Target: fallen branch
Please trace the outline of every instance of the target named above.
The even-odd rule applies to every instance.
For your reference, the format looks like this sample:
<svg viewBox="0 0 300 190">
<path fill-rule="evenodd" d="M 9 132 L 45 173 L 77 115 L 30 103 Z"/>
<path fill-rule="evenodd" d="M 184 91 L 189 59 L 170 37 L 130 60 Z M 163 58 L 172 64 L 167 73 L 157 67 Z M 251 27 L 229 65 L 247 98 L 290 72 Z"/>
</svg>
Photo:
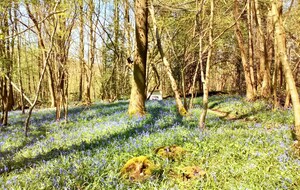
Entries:
<svg viewBox="0 0 300 190">
<path fill-rule="evenodd" d="M 16 90 L 21 93 L 21 91 L 16 84 L 11 81 L 9 77 L 5 74 L 5 77 Z M 29 98 L 23 93 L 25 92 L 22 92 L 22 94 L 27 101 L 30 105 L 31 107 L 33 104 Z"/>
</svg>

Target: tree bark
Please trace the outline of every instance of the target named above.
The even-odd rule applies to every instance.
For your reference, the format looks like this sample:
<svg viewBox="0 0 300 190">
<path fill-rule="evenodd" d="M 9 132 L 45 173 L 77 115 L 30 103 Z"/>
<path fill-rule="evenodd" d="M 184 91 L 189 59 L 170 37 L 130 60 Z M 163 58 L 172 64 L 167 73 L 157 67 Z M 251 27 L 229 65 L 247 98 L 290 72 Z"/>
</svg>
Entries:
<svg viewBox="0 0 300 190">
<path fill-rule="evenodd" d="M 131 94 L 130 98 L 130 102 L 128 110 L 129 115 L 144 115 L 146 110 L 145 109 L 146 91 L 145 93 L 146 87 L 146 67 L 147 61 L 148 39 L 148 0 L 135 0 L 135 19 L 136 27 L 135 25 L 136 39 L 136 50 L 134 63 L 133 68 L 133 76 Z"/>
<path fill-rule="evenodd" d="M 282 65 L 284 74 L 285 75 L 285 79 L 288 86 L 289 92 L 291 95 L 292 102 L 293 106 L 295 123 L 294 132 L 293 130 L 296 140 L 300 141 L 300 105 L 299 96 L 293 75 L 292 71 L 289 64 L 286 50 L 285 39 L 285 30 L 283 25 L 282 16 L 282 1 L 274 0 L 272 2 L 272 11 L 274 15 L 275 33 L 275 38 L 277 39 L 278 51 Z"/>
</svg>

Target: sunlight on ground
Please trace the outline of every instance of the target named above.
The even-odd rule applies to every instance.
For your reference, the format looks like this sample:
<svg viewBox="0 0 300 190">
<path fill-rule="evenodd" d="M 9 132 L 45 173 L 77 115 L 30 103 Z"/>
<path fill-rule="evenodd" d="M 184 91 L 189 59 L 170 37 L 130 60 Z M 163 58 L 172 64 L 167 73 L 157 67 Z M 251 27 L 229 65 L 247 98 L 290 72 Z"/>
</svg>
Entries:
<svg viewBox="0 0 300 190">
<path fill-rule="evenodd" d="M 189 117 L 183 118 L 176 114 L 175 100 L 152 101 L 147 103 L 147 110 L 148 114 L 144 117 L 129 118 L 126 113 L 128 105 L 126 101 L 109 104 L 96 104 L 88 108 L 78 107 L 70 109 L 70 122 L 64 125 L 54 122 L 54 110 L 41 110 L 34 113 L 29 139 L 24 139 L 22 123 L 25 117 L 18 112 L 12 112 L 10 118 L 11 126 L 5 128 L 0 134 L 0 189 L 19 189 L 51 188 L 60 189 L 66 188 L 75 189 L 139 189 L 218 189 L 295 189 L 300 186 L 300 160 L 293 155 L 291 148 L 293 141 L 290 131 L 293 121 L 292 110 L 280 110 L 272 112 L 270 107 L 263 102 L 248 103 L 237 96 L 215 96 L 210 98 L 209 108 L 226 114 L 219 116 L 210 111 L 207 120 L 207 130 L 200 132 L 197 126 L 199 114 L 201 113 L 201 99 L 196 99 L 195 109 L 191 110 Z M 147 179 L 139 181 L 121 178 L 121 170 L 127 161 L 134 157 L 145 156 L 155 164 L 156 168 Z M 179 160 L 157 155 L 157 149 L 161 147 L 169 147 L 169 151 L 174 144 L 186 151 Z M 188 175 L 186 170 L 194 172 Z M 185 178 L 177 176 L 192 176 Z"/>
</svg>

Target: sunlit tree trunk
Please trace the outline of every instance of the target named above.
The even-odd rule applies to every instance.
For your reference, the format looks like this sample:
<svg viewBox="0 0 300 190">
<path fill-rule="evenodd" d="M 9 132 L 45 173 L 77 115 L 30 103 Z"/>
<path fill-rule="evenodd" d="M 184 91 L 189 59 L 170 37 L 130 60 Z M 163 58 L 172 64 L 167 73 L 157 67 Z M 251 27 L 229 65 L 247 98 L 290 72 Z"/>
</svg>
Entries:
<svg viewBox="0 0 300 190">
<path fill-rule="evenodd" d="M 158 50 L 159 50 L 163 63 L 166 69 L 167 74 L 170 80 L 172 89 L 175 95 L 175 99 L 178 111 L 180 115 L 184 116 L 188 113 L 187 112 L 180 98 L 180 96 L 177 84 L 175 79 L 173 76 L 170 64 L 165 56 L 163 48 L 161 42 L 160 36 L 157 28 L 153 5 L 151 3 L 151 5 L 149 8 L 153 24 L 154 32 L 157 43 Z M 184 91 L 183 93 L 185 93 Z"/>
<path fill-rule="evenodd" d="M 133 76 L 131 93 L 129 106 L 128 111 L 130 115 L 144 115 L 146 110 L 145 111 L 146 89 L 146 66 L 147 60 L 148 38 L 148 0 L 135 0 L 135 19 L 136 27 L 135 25 L 136 37 L 136 46 L 135 57 L 133 65 Z"/>
<path fill-rule="evenodd" d="M 190 110 L 193 106 L 193 101 L 195 93 L 195 89 L 196 81 L 200 65 L 203 64 L 202 61 L 202 51 L 203 31 L 203 24 L 202 19 L 204 18 L 200 15 L 206 11 L 203 11 L 204 3 L 204 1 L 202 0 L 200 2 L 196 1 L 197 10 L 198 10 L 196 17 L 194 33 L 193 35 L 195 36 L 195 33 L 198 29 L 199 33 L 199 51 L 197 64 L 193 78 L 191 90 L 191 97 L 189 107 Z M 201 84 L 202 87 L 202 81 L 200 84 Z"/>
<path fill-rule="evenodd" d="M 214 0 L 211 0 L 210 4 L 210 12 L 209 31 L 209 45 L 208 54 L 206 62 L 206 67 L 205 78 L 202 72 L 203 84 L 203 110 L 200 116 L 199 125 L 200 128 L 203 129 L 205 128 L 205 123 L 208 107 L 208 99 L 209 91 L 210 73 L 210 66 L 212 58 L 213 44 L 213 32 L 214 14 Z"/>
<path fill-rule="evenodd" d="M 110 99 L 114 99 L 119 97 L 119 91 L 118 93 L 119 87 L 119 83 L 120 81 L 119 74 L 121 66 L 120 48 L 118 48 L 122 45 L 119 42 L 120 33 L 119 28 L 119 15 L 119 0 L 114 0 L 114 42 L 115 46 L 114 61 L 115 67 L 112 78 L 114 78 L 110 81 L 112 82 L 112 87 L 110 97 Z"/>
<path fill-rule="evenodd" d="M 131 82 L 128 79 L 128 71 L 130 71 L 131 67 L 132 66 L 130 62 L 132 61 L 131 54 L 132 49 L 131 40 L 131 32 L 132 34 L 131 28 L 129 10 L 130 7 L 129 0 L 125 0 L 124 3 L 125 8 L 124 6 L 125 11 L 124 20 L 125 36 L 126 56 L 125 58 L 128 60 L 125 68 L 125 72 L 123 81 L 124 87 L 126 87 L 123 92 L 127 93 L 128 91 L 129 82 Z"/>
<path fill-rule="evenodd" d="M 250 74 L 251 84 L 254 96 L 255 99 L 256 93 L 256 89 L 255 74 L 254 69 L 255 71 L 254 64 L 254 55 L 253 38 L 253 16 L 252 12 L 253 0 L 248 0 L 247 3 L 247 17 L 248 35 L 248 58 Z"/>
<path fill-rule="evenodd" d="M 280 59 L 282 64 L 286 82 L 288 86 L 289 92 L 291 95 L 292 102 L 293 106 L 295 123 L 294 132 L 295 136 L 299 143 L 300 139 L 300 103 L 299 96 L 293 75 L 292 71 L 289 64 L 286 50 L 285 37 L 285 30 L 283 25 L 282 16 L 282 1 L 274 0 L 272 2 L 272 11 L 274 15 L 275 33 L 275 37 L 277 40 L 277 47 Z"/>
<path fill-rule="evenodd" d="M 26 119 L 24 124 L 25 128 L 24 132 L 26 137 L 28 136 L 29 125 L 32 112 L 35 107 L 39 97 L 41 91 L 42 83 L 47 67 L 53 48 L 54 40 L 54 36 L 56 32 L 57 25 L 55 24 L 52 32 L 50 38 L 50 44 L 48 50 L 46 48 L 38 22 L 34 15 L 33 15 L 29 4 L 27 2 L 26 5 L 26 9 L 30 18 L 33 22 L 37 31 L 38 39 L 38 43 L 42 45 L 43 49 L 42 50 L 42 56 L 43 64 L 42 69 L 38 83 L 35 94 L 33 102 L 29 109 L 27 118 Z M 55 5 L 53 11 L 55 12 L 57 7 L 59 3 L 59 0 Z"/>
<path fill-rule="evenodd" d="M 271 84 L 270 67 L 268 61 L 268 55 L 266 41 L 265 33 L 264 33 L 263 29 L 261 16 L 259 4 L 258 0 L 255 0 L 254 8 L 255 12 L 256 23 L 258 28 L 258 32 L 259 36 L 258 35 L 259 43 L 259 51 L 260 71 L 261 71 L 260 75 L 262 79 L 262 83 L 261 88 L 260 95 L 265 98 L 269 98 L 271 94 Z"/>
<path fill-rule="evenodd" d="M 246 86 L 246 97 L 248 100 L 252 100 L 255 99 L 255 92 L 251 77 L 251 73 L 250 68 L 248 61 L 245 45 L 242 33 L 240 26 L 240 22 L 237 18 L 239 13 L 238 12 L 239 4 L 237 0 L 235 0 L 234 7 L 234 16 L 236 20 L 235 30 L 235 34 L 237 39 L 239 48 L 240 50 L 242 63 L 244 71 Z"/>
<path fill-rule="evenodd" d="M 22 77 L 21 60 L 21 37 L 19 34 L 17 37 L 17 55 L 16 55 L 18 71 L 18 78 L 20 89 L 20 107 L 22 111 L 22 114 L 26 113 L 25 112 L 24 106 L 25 102 L 24 104 L 23 86 Z M 14 5 L 14 22 L 15 32 L 18 33 L 19 33 L 18 21 L 17 20 L 19 8 L 18 2 L 15 0 Z"/>
<path fill-rule="evenodd" d="M 89 40 L 89 63 L 86 64 L 86 79 L 84 101 L 85 104 L 90 105 L 91 103 L 91 87 L 93 72 L 93 67 L 95 59 L 95 37 L 93 17 L 94 11 L 95 9 L 93 0 L 90 0 L 89 3 L 89 25 L 90 29 Z"/>
</svg>

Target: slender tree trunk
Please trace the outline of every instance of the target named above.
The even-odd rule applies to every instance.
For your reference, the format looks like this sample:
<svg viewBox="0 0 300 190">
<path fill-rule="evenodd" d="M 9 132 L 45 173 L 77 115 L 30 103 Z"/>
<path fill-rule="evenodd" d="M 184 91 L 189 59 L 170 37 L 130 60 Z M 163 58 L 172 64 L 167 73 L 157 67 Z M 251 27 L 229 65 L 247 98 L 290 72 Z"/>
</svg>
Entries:
<svg viewBox="0 0 300 190">
<path fill-rule="evenodd" d="M 180 98 L 180 96 L 178 88 L 176 81 L 173 76 L 170 64 L 165 56 L 163 48 L 161 42 L 160 36 L 157 28 L 156 21 L 154 14 L 154 9 L 152 4 L 151 2 L 151 6 L 149 8 L 150 14 L 152 19 L 155 37 L 156 37 L 157 45 L 159 51 L 163 62 L 166 69 L 167 74 L 170 80 L 172 89 L 175 95 L 175 99 L 178 111 L 180 115 L 184 116 L 188 113 L 187 112 Z"/>
<path fill-rule="evenodd" d="M 253 19 L 252 8 L 252 4 L 253 0 L 248 0 L 247 5 L 247 16 L 248 24 L 247 22 L 248 28 L 248 57 L 250 74 L 251 84 L 254 96 L 255 99 L 256 93 L 256 86 L 254 68 L 254 56 L 253 39 Z"/>
<path fill-rule="evenodd" d="M 129 106 L 128 111 L 130 115 L 145 115 L 146 85 L 146 67 L 147 61 L 148 39 L 148 0 L 135 0 L 135 19 L 136 27 L 136 50 L 133 68 L 133 76 L 131 93 Z"/>
<path fill-rule="evenodd" d="M 203 35 L 202 28 L 203 30 L 203 25 L 202 18 L 204 18 L 200 16 L 201 12 L 206 12 L 201 10 L 203 10 L 204 2 L 205 1 L 201 0 L 199 8 L 198 5 L 198 1 L 195 3 L 197 3 L 196 7 L 197 5 L 198 12 L 196 16 L 195 27 L 194 31 L 194 35 L 195 37 L 195 32 L 198 28 L 199 34 L 199 50 L 198 59 L 195 71 L 193 78 L 191 90 L 191 97 L 189 107 L 190 110 L 193 106 L 193 101 L 195 92 L 195 88 L 196 82 L 197 77 L 200 65 L 203 64 L 202 61 L 202 45 Z M 198 84 L 201 84 L 202 86 L 202 82 Z"/>
<path fill-rule="evenodd" d="M 0 57 L 1 59 L 6 61 L 6 64 L 2 64 L 1 67 L 1 72 L 2 70 L 1 77 L 1 88 L 2 86 L 1 93 L 2 111 L 1 124 L 5 127 L 8 123 L 8 113 L 10 108 L 9 103 L 9 89 L 8 84 L 10 81 L 10 66 L 11 62 L 10 51 L 10 41 L 5 39 L 5 37 L 10 35 L 9 28 L 8 18 L 9 12 L 9 6 L 6 7 L 4 7 L 3 14 L 3 15 L 0 19 L 1 24 L 0 27 L 2 36 L 3 35 L 4 39 L 0 39 Z M 4 74 L 8 76 L 7 78 L 4 77 L 2 73 L 6 73 Z"/>
<path fill-rule="evenodd" d="M 202 129 L 206 128 L 205 127 L 205 123 L 208 107 L 208 99 L 209 91 L 210 73 L 210 66 L 212 57 L 213 45 L 213 32 L 214 14 L 214 0 L 211 0 L 210 3 L 210 12 L 209 31 L 209 46 L 207 59 L 206 64 L 206 70 L 205 77 L 203 81 L 203 111 L 201 114 L 199 122 L 199 127 Z"/>
<path fill-rule="evenodd" d="M 240 28 L 240 24 L 238 19 L 237 21 L 238 15 L 238 0 L 235 0 L 234 7 L 234 16 L 236 20 L 235 31 L 235 33 L 238 43 L 241 54 L 241 58 L 244 71 L 246 86 L 246 96 L 248 100 L 252 100 L 255 99 L 255 93 L 252 82 L 251 75 L 250 67 L 248 63 L 247 55 L 246 51 L 243 37 L 242 32 Z"/>
<path fill-rule="evenodd" d="M 300 140 L 300 105 L 299 94 L 298 94 L 296 85 L 294 79 L 293 74 L 288 61 L 285 42 L 285 30 L 283 25 L 282 16 L 282 1 L 274 0 L 272 2 L 272 10 L 274 15 L 275 33 L 275 37 L 278 41 L 277 45 L 278 45 L 277 49 L 278 48 L 280 59 L 282 64 L 286 82 L 290 93 L 293 105 L 295 124 L 294 132 L 295 136 L 298 141 L 299 144 Z"/>
<path fill-rule="evenodd" d="M 258 27 L 258 31 L 259 37 L 258 36 L 259 42 L 259 57 L 261 74 L 259 75 L 262 77 L 261 96 L 268 99 L 270 97 L 271 93 L 271 82 L 270 69 L 268 61 L 268 54 L 267 50 L 266 39 L 265 35 L 263 31 L 262 21 L 260 13 L 260 9 L 259 5 L 258 0 L 255 0 L 254 8 L 255 12 L 256 23 Z"/>
<path fill-rule="evenodd" d="M 93 71 L 93 67 L 95 58 L 95 40 L 93 16 L 95 7 L 94 6 L 93 0 L 90 0 L 89 3 L 89 9 L 90 7 L 89 14 L 89 25 L 90 29 L 89 50 L 89 62 L 86 66 L 87 70 L 86 75 L 86 83 L 85 92 L 85 96 L 84 100 L 85 104 L 90 105 L 91 103 L 91 87 Z"/>
<path fill-rule="evenodd" d="M 129 87 L 130 81 L 128 75 L 128 71 L 132 68 L 131 62 L 130 64 L 132 58 L 131 57 L 132 46 L 131 43 L 131 32 L 132 34 L 130 22 L 129 7 L 130 7 L 129 0 L 125 0 L 124 5 L 125 3 L 125 16 L 124 20 L 125 34 L 126 39 L 125 43 L 126 49 L 126 56 L 127 60 L 129 60 L 128 64 L 126 64 L 124 77 L 123 82 L 125 89 L 123 89 L 125 93 L 126 95 L 128 91 L 128 85 Z"/>
<path fill-rule="evenodd" d="M 121 65 L 120 66 L 121 61 L 120 54 L 119 56 L 120 52 L 119 46 L 120 48 L 121 44 L 119 44 L 119 39 L 120 33 L 119 28 L 119 0 L 114 0 L 114 40 L 115 48 L 114 59 L 115 69 L 113 75 L 113 79 L 111 82 L 113 83 L 112 88 L 113 86 L 112 93 L 110 96 L 110 99 L 115 99 L 114 97 L 118 98 L 119 96 L 119 91 L 118 93 L 120 79 L 119 77 Z"/>
<path fill-rule="evenodd" d="M 80 38 L 79 53 L 80 71 L 79 88 L 79 95 L 78 100 L 81 101 L 82 101 L 83 89 L 83 78 L 85 75 L 85 71 L 84 54 L 84 26 L 83 5 L 83 0 L 80 0 L 79 3 L 80 10 L 79 10 L 80 28 Z"/>
<path fill-rule="evenodd" d="M 50 38 L 50 46 L 47 52 L 47 50 L 46 50 L 42 36 L 41 31 L 39 27 L 38 23 L 36 19 L 33 15 L 31 11 L 30 7 L 28 3 L 26 3 L 26 9 L 28 13 L 30 18 L 34 23 L 37 30 L 37 34 L 39 37 L 39 44 L 42 44 L 43 49 L 42 50 L 43 66 L 42 70 L 37 87 L 33 103 L 32 104 L 29 109 L 27 118 L 26 119 L 24 125 L 25 130 L 24 131 L 26 138 L 28 135 L 29 125 L 32 112 L 36 105 L 38 98 L 40 94 L 42 83 L 47 67 L 51 53 L 53 49 L 54 37 L 55 32 L 56 34 L 56 28 L 57 26 L 55 25 Z M 59 3 L 59 2 L 60 1 L 56 2 L 54 9 L 54 13 L 55 12 L 57 7 Z"/>
<path fill-rule="evenodd" d="M 20 106 L 23 114 L 25 113 L 24 104 L 25 104 L 24 100 L 24 96 L 22 78 L 21 60 L 21 38 L 20 34 L 17 38 L 17 57 L 18 75 L 20 90 Z M 19 6 L 17 1 L 15 0 L 14 4 L 15 4 L 14 10 L 14 14 L 15 20 L 14 18 L 15 29 L 16 33 L 19 33 L 19 31 L 17 19 L 18 15 L 17 11 L 19 10 Z"/>
</svg>

